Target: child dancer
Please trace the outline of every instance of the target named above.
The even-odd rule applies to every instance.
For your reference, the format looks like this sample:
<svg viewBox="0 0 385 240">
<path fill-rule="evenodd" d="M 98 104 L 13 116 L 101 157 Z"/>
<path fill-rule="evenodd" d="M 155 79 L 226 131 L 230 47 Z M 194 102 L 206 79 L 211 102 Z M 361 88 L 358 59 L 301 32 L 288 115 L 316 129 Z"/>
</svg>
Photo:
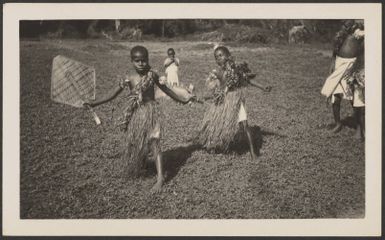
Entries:
<svg viewBox="0 0 385 240">
<path fill-rule="evenodd" d="M 245 100 L 242 91 L 242 87 L 252 83 L 250 79 L 256 76 L 252 74 L 246 63 L 237 65 L 232 59 L 229 51 L 225 46 L 220 46 L 215 49 L 214 54 L 216 62 L 221 69 L 222 73 L 215 71 L 211 72 L 209 78 L 214 78 L 218 84 L 214 84 L 215 87 L 213 91 L 214 102 L 206 112 L 197 137 L 196 136 L 195 142 L 210 151 L 223 152 L 227 152 L 239 128 L 238 125 L 245 131 L 249 144 L 252 159 L 256 159 L 254 145 L 250 130 L 247 123 L 247 115 L 245 107 Z M 253 85 L 266 91 L 270 91 L 271 87 L 265 87 L 254 82 Z"/>
<path fill-rule="evenodd" d="M 93 107 L 114 99 L 120 93 L 127 88 L 130 90 L 130 95 L 124 115 L 124 126 L 123 131 L 124 147 L 122 159 L 122 165 L 126 167 L 128 176 L 139 176 L 144 166 L 146 158 L 150 152 L 155 157 L 155 161 L 157 172 L 157 181 L 152 190 L 158 192 L 163 184 L 164 179 L 162 155 L 160 146 L 161 128 L 158 118 L 158 105 L 155 101 L 155 95 L 154 86 L 156 85 L 169 96 L 173 99 L 177 101 L 185 104 L 194 99 L 194 96 L 186 91 L 181 91 L 175 92 L 163 85 L 159 83 L 159 77 L 151 68 L 149 64 L 149 58 L 147 49 L 142 46 L 135 46 L 131 51 L 131 60 L 135 69 L 136 73 L 128 77 L 128 79 L 121 81 L 119 85 L 107 96 L 104 99 L 84 104 Z"/>
</svg>

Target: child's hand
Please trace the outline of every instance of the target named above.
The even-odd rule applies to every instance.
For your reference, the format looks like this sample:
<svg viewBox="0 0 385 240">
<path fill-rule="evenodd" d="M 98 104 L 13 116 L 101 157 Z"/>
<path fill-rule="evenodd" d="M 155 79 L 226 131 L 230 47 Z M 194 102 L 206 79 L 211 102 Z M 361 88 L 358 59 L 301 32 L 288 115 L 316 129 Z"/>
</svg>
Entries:
<svg viewBox="0 0 385 240">
<path fill-rule="evenodd" d="M 353 34 L 353 36 L 357 39 L 363 38 L 364 36 L 365 35 L 363 30 L 358 29 L 357 28 Z"/>
<path fill-rule="evenodd" d="M 167 77 L 166 76 L 163 76 L 159 77 L 159 83 L 163 85 L 165 85 L 167 82 Z"/>
<path fill-rule="evenodd" d="M 272 87 L 270 86 L 266 86 L 264 89 L 265 92 L 270 92 L 272 89 Z"/>
<path fill-rule="evenodd" d="M 83 104 L 83 108 L 88 109 L 90 109 L 92 107 L 91 103 L 85 102 Z"/>
<path fill-rule="evenodd" d="M 197 100 L 197 96 L 192 94 L 191 94 L 188 99 L 188 102 L 191 103 L 196 101 Z"/>
<path fill-rule="evenodd" d="M 335 61 L 333 61 L 329 69 L 329 74 L 332 74 L 334 72 L 335 68 Z"/>
</svg>

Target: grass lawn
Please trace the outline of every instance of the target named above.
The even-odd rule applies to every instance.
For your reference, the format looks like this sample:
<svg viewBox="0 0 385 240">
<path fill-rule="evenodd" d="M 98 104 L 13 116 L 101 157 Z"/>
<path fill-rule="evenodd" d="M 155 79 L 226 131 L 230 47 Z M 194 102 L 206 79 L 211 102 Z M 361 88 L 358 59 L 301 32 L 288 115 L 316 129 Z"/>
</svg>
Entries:
<svg viewBox="0 0 385 240">
<path fill-rule="evenodd" d="M 149 190 L 156 181 L 156 174 L 154 168 L 149 169 L 148 175 L 136 180 L 124 180 L 114 165 L 120 156 L 118 136 L 120 131 L 112 124 L 124 106 L 125 94 L 121 94 L 116 100 L 95 108 L 104 125 L 97 127 L 87 111 L 50 101 L 50 82 L 52 59 L 59 54 L 81 61 L 96 68 L 97 97 L 101 97 L 118 82 L 116 76 L 132 70 L 128 51 L 135 43 L 75 40 L 20 41 L 20 125 L 21 129 L 20 156 L 21 165 L 20 174 L 20 204 L 21 218 L 35 219 L 82 218 L 161 218 L 172 219 L 211 218 L 359 218 L 365 215 L 365 162 L 364 143 L 353 138 L 354 130 L 351 119 L 352 110 L 348 101 L 342 104 L 342 117 L 346 125 L 340 133 L 334 135 L 326 129 L 332 121 L 331 108 L 320 93 L 330 62 L 330 53 L 325 46 L 307 45 L 298 46 L 278 45 L 230 45 L 230 49 L 237 60 L 248 62 L 251 69 L 258 74 L 256 79 L 260 82 L 273 87 L 272 93 L 264 93 L 252 87 L 245 90 L 248 116 L 260 154 L 257 161 L 251 161 L 245 142 L 241 139 L 239 143 L 245 146 L 229 154 L 213 154 L 186 146 L 186 142 L 197 130 L 207 105 L 184 106 L 169 100 L 161 99 L 163 132 L 162 144 L 167 174 L 167 181 L 160 194 L 151 194 Z M 168 48 L 173 46 L 180 61 L 180 81 L 186 85 L 193 83 L 198 97 L 202 92 L 207 73 L 215 67 L 212 46 L 202 42 L 142 42 L 150 50 L 150 64 L 160 72 Z"/>
</svg>

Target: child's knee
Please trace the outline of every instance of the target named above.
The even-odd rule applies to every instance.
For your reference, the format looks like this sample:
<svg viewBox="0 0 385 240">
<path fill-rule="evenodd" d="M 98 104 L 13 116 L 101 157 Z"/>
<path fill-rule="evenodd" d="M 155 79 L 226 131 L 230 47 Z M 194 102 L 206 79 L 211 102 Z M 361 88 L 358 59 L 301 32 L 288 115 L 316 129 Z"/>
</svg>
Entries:
<svg viewBox="0 0 385 240">
<path fill-rule="evenodd" d="M 158 138 L 152 138 L 150 141 L 150 146 L 152 153 L 154 156 L 155 158 L 160 152 L 160 139 Z"/>
<path fill-rule="evenodd" d="M 239 124 L 242 129 L 246 131 L 248 130 L 248 127 L 247 120 L 242 120 L 244 121 L 240 121 Z"/>
</svg>

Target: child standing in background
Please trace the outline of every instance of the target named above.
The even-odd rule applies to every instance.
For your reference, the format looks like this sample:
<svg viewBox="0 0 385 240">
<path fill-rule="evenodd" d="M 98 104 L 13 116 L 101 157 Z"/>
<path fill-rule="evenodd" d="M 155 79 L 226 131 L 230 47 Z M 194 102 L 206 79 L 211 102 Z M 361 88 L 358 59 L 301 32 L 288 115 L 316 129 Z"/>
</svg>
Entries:
<svg viewBox="0 0 385 240">
<path fill-rule="evenodd" d="M 169 48 L 167 51 L 168 59 L 167 57 L 164 63 L 164 66 L 167 79 L 167 83 L 168 83 L 170 87 L 177 86 L 179 86 L 178 70 L 179 66 L 179 59 L 175 57 L 175 52 L 173 48 Z"/>
</svg>

